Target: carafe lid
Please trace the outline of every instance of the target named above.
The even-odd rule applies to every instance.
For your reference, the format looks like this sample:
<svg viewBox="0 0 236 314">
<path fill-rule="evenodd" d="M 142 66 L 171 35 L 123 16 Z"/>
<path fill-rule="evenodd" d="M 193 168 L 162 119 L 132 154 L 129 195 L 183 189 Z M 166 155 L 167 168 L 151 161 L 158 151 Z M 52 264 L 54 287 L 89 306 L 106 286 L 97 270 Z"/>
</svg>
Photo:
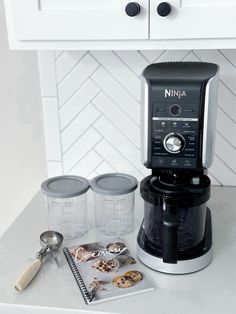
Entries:
<svg viewBox="0 0 236 314">
<path fill-rule="evenodd" d="M 70 175 L 72 176 L 60 176 L 51 178 L 45 181 L 41 184 L 41 191 L 45 194 L 51 197 L 60 198 L 66 198 L 75 197 L 83 194 L 88 191 L 89 187 L 89 181 L 85 178 L 78 176 L 74 176 Z"/>
<path fill-rule="evenodd" d="M 208 201 L 210 197 L 210 179 L 205 175 L 200 175 L 199 178 L 199 184 L 197 185 L 189 177 L 185 177 L 183 181 L 176 184 L 170 184 L 166 183 L 162 180 L 160 176 L 148 176 L 142 180 L 140 190 L 142 198 L 146 201 L 153 204 L 158 204 L 162 203 L 164 199 L 168 202 L 183 207 L 188 207 L 197 206 L 202 204 Z"/>
<path fill-rule="evenodd" d="M 121 173 L 110 173 L 106 174 L 100 175 L 92 179 L 90 183 L 91 189 L 95 192 L 99 194 L 108 195 L 120 195 L 127 194 L 134 191 L 137 187 L 138 186 L 138 182 L 136 178 L 130 175 Z"/>
</svg>

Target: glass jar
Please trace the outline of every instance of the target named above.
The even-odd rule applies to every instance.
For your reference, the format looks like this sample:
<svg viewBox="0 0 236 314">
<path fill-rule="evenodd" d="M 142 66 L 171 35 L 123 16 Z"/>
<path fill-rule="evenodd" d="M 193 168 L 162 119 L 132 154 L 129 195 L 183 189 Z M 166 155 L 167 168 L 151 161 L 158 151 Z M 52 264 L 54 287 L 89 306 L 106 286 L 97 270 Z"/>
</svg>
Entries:
<svg viewBox="0 0 236 314">
<path fill-rule="evenodd" d="M 91 188 L 94 192 L 95 221 L 96 227 L 99 232 L 105 235 L 114 236 L 124 235 L 133 231 L 135 218 L 134 217 L 134 211 L 135 193 L 138 183 L 135 177 L 129 175 L 117 173 L 112 173 L 101 175 L 96 177 L 90 182 Z"/>
<path fill-rule="evenodd" d="M 74 176 L 62 176 L 58 177 L 51 178 L 42 183 L 41 188 L 44 195 L 46 207 L 48 212 L 48 226 L 49 230 L 58 231 L 62 233 L 65 239 L 72 239 L 76 237 L 84 234 L 87 230 L 87 192 L 89 188 L 89 184 L 88 180 L 82 177 Z"/>
</svg>

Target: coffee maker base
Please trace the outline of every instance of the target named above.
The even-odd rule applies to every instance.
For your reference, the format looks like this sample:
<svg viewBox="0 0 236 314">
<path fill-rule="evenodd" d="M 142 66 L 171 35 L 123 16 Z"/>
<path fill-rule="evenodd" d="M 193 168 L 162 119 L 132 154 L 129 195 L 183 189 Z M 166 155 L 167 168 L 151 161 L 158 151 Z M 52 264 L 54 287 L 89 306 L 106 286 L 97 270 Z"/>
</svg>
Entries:
<svg viewBox="0 0 236 314">
<path fill-rule="evenodd" d="M 164 263 L 162 258 L 159 258 L 150 254 L 146 252 L 138 245 L 137 250 L 137 255 L 140 261 L 147 266 L 152 269 L 163 273 L 174 274 L 186 274 L 196 272 L 201 270 L 206 267 L 211 263 L 213 255 L 213 251 L 212 248 L 205 254 L 200 257 L 189 260 L 178 261 L 178 262 L 179 263 L 175 264 Z"/>
</svg>

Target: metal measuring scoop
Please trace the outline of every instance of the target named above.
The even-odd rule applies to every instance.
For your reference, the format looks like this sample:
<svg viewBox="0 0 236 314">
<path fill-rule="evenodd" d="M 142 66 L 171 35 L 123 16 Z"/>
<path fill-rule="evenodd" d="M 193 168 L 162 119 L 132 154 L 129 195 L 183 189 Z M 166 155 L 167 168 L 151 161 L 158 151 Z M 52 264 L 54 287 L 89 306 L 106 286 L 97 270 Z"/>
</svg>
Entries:
<svg viewBox="0 0 236 314">
<path fill-rule="evenodd" d="M 40 236 L 40 241 L 42 248 L 38 253 L 37 252 L 36 258 L 31 264 L 31 265 L 26 268 L 24 272 L 20 275 L 15 284 L 15 288 L 17 291 L 21 291 L 27 287 L 28 285 L 33 279 L 39 271 L 43 263 L 48 257 L 52 257 L 58 265 L 58 263 L 57 258 L 53 256 L 53 251 L 57 251 L 61 245 L 63 241 L 63 236 L 61 233 L 53 231 L 45 231 L 47 232 L 43 232 Z"/>
</svg>

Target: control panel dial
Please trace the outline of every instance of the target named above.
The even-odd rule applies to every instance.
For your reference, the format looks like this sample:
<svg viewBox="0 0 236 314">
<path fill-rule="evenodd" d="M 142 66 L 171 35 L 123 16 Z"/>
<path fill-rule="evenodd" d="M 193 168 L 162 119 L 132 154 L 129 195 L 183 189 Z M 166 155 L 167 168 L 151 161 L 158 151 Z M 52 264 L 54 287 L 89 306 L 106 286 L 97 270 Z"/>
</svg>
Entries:
<svg viewBox="0 0 236 314">
<path fill-rule="evenodd" d="M 179 116 L 181 113 L 181 107 L 179 105 L 175 104 L 173 105 L 171 105 L 169 111 L 172 117 L 173 116 Z"/>
<path fill-rule="evenodd" d="M 184 149 L 186 142 L 185 144 L 185 140 L 183 136 L 179 134 L 173 133 L 169 133 L 164 139 L 163 143 L 165 148 L 169 153 L 173 153 L 174 154 L 178 153 Z"/>
</svg>

